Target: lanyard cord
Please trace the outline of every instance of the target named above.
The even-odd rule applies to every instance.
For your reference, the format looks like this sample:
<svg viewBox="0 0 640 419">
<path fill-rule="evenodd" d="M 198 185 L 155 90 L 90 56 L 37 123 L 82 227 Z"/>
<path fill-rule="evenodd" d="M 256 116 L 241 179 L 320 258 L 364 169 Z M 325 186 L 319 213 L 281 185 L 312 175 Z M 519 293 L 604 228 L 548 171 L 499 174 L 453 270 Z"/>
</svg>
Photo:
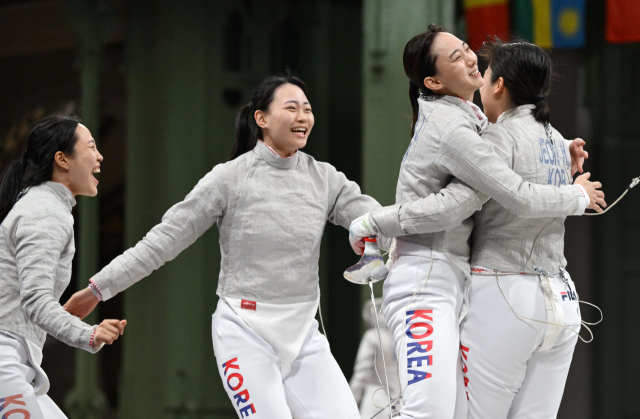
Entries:
<svg viewBox="0 0 640 419">
<path fill-rule="evenodd" d="M 593 341 L 594 336 L 592 330 L 586 325 L 596 325 L 603 321 L 603 314 L 600 308 L 595 305 L 591 303 L 582 301 L 578 298 L 578 302 L 590 305 L 596 308 L 600 313 L 600 320 L 594 323 L 586 322 L 581 320 L 582 326 L 587 329 L 590 335 L 589 340 L 585 340 L 578 332 L 571 328 L 566 326 L 553 323 L 545 321 L 534 319 L 526 317 L 518 313 L 515 309 L 510 303 L 500 283 L 499 278 L 498 272 L 494 270 L 497 284 L 503 296 L 509 307 L 516 316 L 522 319 L 535 322 L 562 328 L 569 330 L 578 336 L 579 339 L 585 343 L 589 343 Z M 541 271 L 540 276 L 547 276 L 547 278 L 552 279 L 545 273 Z M 543 298 L 547 298 L 546 296 Z"/>
<path fill-rule="evenodd" d="M 604 211 L 600 213 L 596 212 L 592 213 L 586 213 L 585 211 L 584 215 L 590 216 L 601 215 L 605 213 L 618 203 L 631 189 L 640 183 L 640 177 L 635 177 L 637 178 L 632 179 L 632 182 L 616 201 L 611 205 L 607 207 Z"/>
<path fill-rule="evenodd" d="M 390 393 L 389 386 L 389 382 L 387 374 L 386 364 L 382 342 L 380 333 L 378 312 L 376 306 L 373 287 L 373 283 L 370 279 L 368 282 L 370 290 L 371 298 L 373 306 L 373 310 L 375 315 L 377 336 L 378 336 L 378 344 L 380 348 L 383 363 L 384 373 L 386 385 L 386 392 L 388 401 L 388 405 L 382 408 L 383 411 L 387 406 L 389 409 L 389 417 L 392 418 L 392 406 Z M 382 385 L 382 381 L 379 374 L 377 369 L 376 360 L 377 352 L 374 351 L 374 368 L 375 370 L 381 385 Z M 372 396 L 372 401 L 376 408 L 375 402 Z M 375 391 L 374 394 L 375 397 Z"/>
</svg>

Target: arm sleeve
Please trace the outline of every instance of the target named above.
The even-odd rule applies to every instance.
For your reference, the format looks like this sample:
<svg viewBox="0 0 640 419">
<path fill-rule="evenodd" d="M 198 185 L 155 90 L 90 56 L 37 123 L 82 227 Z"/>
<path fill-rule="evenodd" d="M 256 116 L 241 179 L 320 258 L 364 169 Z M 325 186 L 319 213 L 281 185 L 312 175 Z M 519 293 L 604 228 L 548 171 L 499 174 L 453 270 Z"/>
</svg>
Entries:
<svg viewBox="0 0 640 419">
<path fill-rule="evenodd" d="M 100 290 L 103 300 L 108 300 L 118 293 L 124 290 L 173 259 L 181 252 L 189 246 L 216 222 L 218 218 L 225 213 L 227 201 L 227 189 L 222 165 L 218 165 L 199 182 L 183 201 L 175 205 L 165 213 L 160 224 L 151 229 L 144 238 L 131 248 L 116 258 L 92 278 Z"/>
<path fill-rule="evenodd" d="M 328 216 L 328 220 L 332 223 L 348 229 L 352 221 L 358 217 L 381 207 L 379 203 L 373 198 L 367 195 L 362 194 L 360 188 L 355 182 L 348 180 L 344 174 L 337 171 L 333 166 L 328 165 L 329 174 L 328 178 L 330 193 L 330 210 Z"/>
<path fill-rule="evenodd" d="M 448 230 L 459 225 L 482 207 L 489 197 L 482 193 L 476 191 L 455 178 L 447 186 L 438 192 L 417 200 L 382 208 L 372 212 L 372 217 L 382 235 L 389 237 L 397 237 L 405 235 L 430 233 Z"/>
<path fill-rule="evenodd" d="M 92 337 L 96 326 L 89 325 L 64 310 L 54 295 L 54 291 L 57 269 L 64 247 L 73 234 L 73 227 L 70 222 L 55 214 L 40 215 L 36 218 L 26 218 L 18 222 L 15 232 L 15 243 L 19 283 L 21 309 L 28 319 L 49 334 L 68 345 L 94 353 L 100 349 L 91 347 Z"/>
<path fill-rule="evenodd" d="M 442 169 L 474 188 L 488 195 L 516 216 L 527 218 L 541 218 L 583 214 L 585 209 L 579 198 L 583 195 L 577 185 L 556 187 L 551 185 L 540 185 L 525 181 L 507 165 L 505 161 L 495 152 L 493 146 L 469 128 L 464 126 L 458 126 L 443 135 L 436 162 Z M 498 130 L 487 130 L 484 136 L 499 135 Z"/>
</svg>

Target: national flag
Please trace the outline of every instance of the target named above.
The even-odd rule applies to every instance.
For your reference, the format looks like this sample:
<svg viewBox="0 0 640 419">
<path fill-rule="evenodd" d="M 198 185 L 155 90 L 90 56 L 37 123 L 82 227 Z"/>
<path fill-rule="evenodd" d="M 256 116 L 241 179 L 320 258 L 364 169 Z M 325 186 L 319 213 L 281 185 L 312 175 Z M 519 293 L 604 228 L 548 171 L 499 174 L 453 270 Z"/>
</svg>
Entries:
<svg viewBox="0 0 640 419">
<path fill-rule="evenodd" d="M 586 40 L 585 25 L 585 0 L 516 0 L 515 7 L 515 15 L 516 31 L 518 35 L 546 49 L 557 48 L 578 48 L 584 46 Z"/>
<path fill-rule="evenodd" d="M 463 4 L 467 23 L 468 43 L 473 50 L 477 50 L 481 47 L 487 36 L 491 37 L 496 36 L 503 40 L 508 38 L 510 30 L 508 0 L 464 0 Z"/>
<path fill-rule="evenodd" d="M 607 0 L 606 7 L 606 39 L 608 42 L 615 43 L 640 42 L 640 0 Z"/>
</svg>

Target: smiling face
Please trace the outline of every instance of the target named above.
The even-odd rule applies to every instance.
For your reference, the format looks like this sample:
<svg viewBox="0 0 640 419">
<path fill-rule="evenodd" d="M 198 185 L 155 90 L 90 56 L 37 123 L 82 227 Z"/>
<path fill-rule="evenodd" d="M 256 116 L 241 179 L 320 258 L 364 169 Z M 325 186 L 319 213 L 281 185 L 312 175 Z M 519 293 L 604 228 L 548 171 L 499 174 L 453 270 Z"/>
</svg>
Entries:
<svg viewBox="0 0 640 419">
<path fill-rule="evenodd" d="M 68 170 L 66 174 L 65 184 L 74 195 L 96 196 L 98 181 L 92 174 L 100 172 L 100 163 L 103 159 L 102 155 L 97 150 L 95 141 L 91 135 L 90 131 L 82 124 L 78 124 L 75 133 L 77 140 L 74 149 L 73 154 L 64 156 L 67 164 Z"/>
<path fill-rule="evenodd" d="M 443 94 L 460 97 L 467 100 L 473 100 L 473 95 L 483 84 L 483 78 L 478 70 L 477 61 L 477 57 L 467 44 L 450 33 L 442 32 L 436 38 L 433 45 L 433 53 L 437 54 L 436 67 L 436 75 L 425 78 L 424 82 L 426 87 L 439 94 Z"/>
<path fill-rule="evenodd" d="M 262 129 L 263 141 L 283 157 L 288 157 L 292 155 L 299 149 L 305 146 L 309 135 L 314 124 L 314 117 L 311 107 L 305 94 L 300 87 L 287 83 L 280 86 L 275 90 L 273 99 L 267 111 L 255 111 L 256 124 Z"/>
</svg>

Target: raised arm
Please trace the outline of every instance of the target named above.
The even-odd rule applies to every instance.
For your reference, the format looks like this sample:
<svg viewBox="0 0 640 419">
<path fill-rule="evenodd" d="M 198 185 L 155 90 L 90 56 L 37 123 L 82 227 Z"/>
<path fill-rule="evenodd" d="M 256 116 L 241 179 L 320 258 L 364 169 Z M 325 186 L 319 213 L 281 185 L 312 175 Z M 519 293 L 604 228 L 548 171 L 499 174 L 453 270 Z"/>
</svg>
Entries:
<svg viewBox="0 0 640 419">
<path fill-rule="evenodd" d="M 490 196 L 515 215 L 526 218 L 539 218 L 572 215 L 581 215 L 590 203 L 596 203 L 596 189 L 600 187 L 598 183 L 585 182 L 589 194 L 586 198 L 578 185 L 557 186 L 534 184 L 523 180 L 519 175 L 509 168 L 506 162 L 494 152 L 492 145 L 467 127 L 458 126 L 443 135 L 443 140 L 436 162 L 441 168 L 474 188 Z M 485 135 L 496 135 L 486 131 Z"/>
<path fill-rule="evenodd" d="M 73 227 L 69 221 L 56 214 L 44 213 L 34 217 L 26 217 L 17 223 L 14 239 L 18 272 L 20 299 L 22 311 L 28 319 L 49 334 L 68 345 L 94 353 L 100 348 L 92 346 L 92 340 L 96 326 L 88 325 L 65 311 L 54 296 L 54 289 L 57 269 L 64 246 L 70 239 L 73 234 Z"/>
<path fill-rule="evenodd" d="M 329 188 L 330 194 L 329 212 L 327 218 L 331 223 L 342 226 L 347 229 L 353 220 L 362 215 L 373 210 L 380 208 L 381 206 L 375 199 L 367 195 L 362 194 L 358 184 L 347 179 L 343 173 L 338 171 L 332 166 L 327 164 Z"/>
<path fill-rule="evenodd" d="M 129 287 L 166 263 L 174 258 L 190 245 L 216 222 L 218 218 L 225 213 L 227 202 L 227 182 L 224 178 L 224 172 L 223 165 L 218 165 L 201 180 L 182 202 L 178 203 L 168 210 L 162 218 L 162 222 L 149 231 L 146 236 L 134 246 L 116 258 L 91 279 L 105 300 L 110 298 Z"/>
</svg>

